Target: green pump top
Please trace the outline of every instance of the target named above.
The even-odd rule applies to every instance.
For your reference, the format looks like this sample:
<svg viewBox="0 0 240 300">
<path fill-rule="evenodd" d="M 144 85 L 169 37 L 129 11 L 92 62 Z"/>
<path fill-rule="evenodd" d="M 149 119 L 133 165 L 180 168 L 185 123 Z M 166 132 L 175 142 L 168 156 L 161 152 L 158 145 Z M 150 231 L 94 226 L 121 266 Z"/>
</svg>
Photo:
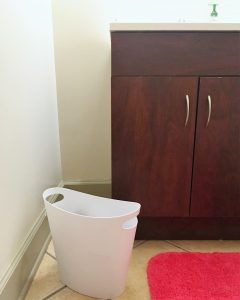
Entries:
<svg viewBox="0 0 240 300">
<path fill-rule="evenodd" d="M 219 4 L 210 4 L 212 7 L 211 17 L 217 17 L 218 15 L 218 13 L 216 9 L 217 9 L 217 5 Z"/>
</svg>

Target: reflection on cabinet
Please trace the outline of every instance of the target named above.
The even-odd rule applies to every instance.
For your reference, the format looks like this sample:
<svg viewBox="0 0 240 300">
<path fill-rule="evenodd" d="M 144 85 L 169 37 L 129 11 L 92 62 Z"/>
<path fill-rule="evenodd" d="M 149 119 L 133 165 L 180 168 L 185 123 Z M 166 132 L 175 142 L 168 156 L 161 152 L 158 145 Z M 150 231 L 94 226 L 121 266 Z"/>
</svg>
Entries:
<svg viewBox="0 0 240 300">
<path fill-rule="evenodd" d="M 142 206 L 137 235 L 140 239 L 169 238 L 225 238 L 238 239 L 240 235 L 240 76 L 240 53 L 228 47 L 240 39 L 239 33 L 207 32 L 154 32 L 112 32 L 112 194 L 113 198 L 140 202 Z M 214 53 L 218 45 L 218 54 Z M 196 43 L 203 48 L 196 47 Z M 227 55 L 228 48 L 231 55 Z"/>
</svg>

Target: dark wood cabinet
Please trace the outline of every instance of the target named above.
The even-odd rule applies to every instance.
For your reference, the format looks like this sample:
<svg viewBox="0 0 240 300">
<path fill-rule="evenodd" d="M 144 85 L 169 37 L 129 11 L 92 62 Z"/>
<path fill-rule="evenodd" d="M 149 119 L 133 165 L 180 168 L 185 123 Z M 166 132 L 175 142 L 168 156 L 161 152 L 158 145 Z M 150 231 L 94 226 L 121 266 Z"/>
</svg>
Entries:
<svg viewBox="0 0 240 300">
<path fill-rule="evenodd" d="M 240 45 L 240 32 L 112 32 L 112 197 L 119 199 L 140 202 L 142 206 L 137 234 L 137 238 L 146 239 L 162 238 L 166 239 L 203 238 L 240 238 L 240 76 L 240 52 L 229 45 Z"/>
<path fill-rule="evenodd" d="M 200 85 L 198 111 L 193 174 L 193 179 L 191 209 L 191 216 L 206 217 L 240 217 L 240 77 L 220 77 L 218 78 L 200 78 Z"/>
<path fill-rule="evenodd" d="M 112 168 L 113 194 L 120 199 L 137 200 L 142 204 L 141 216 L 188 216 L 189 212 L 193 154 L 198 79 L 189 77 L 112 77 Z"/>
<path fill-rule="evenodd" d="M 155 75 L 168 76 L 184 76 L 182 75 L 195 76 L 216 76 L 220 75 L 229 76 L 240 74 L 240 40 L 238 32 L 112 32 L 112 76 L 140 76 L 151 76 Z"/>
</svg>

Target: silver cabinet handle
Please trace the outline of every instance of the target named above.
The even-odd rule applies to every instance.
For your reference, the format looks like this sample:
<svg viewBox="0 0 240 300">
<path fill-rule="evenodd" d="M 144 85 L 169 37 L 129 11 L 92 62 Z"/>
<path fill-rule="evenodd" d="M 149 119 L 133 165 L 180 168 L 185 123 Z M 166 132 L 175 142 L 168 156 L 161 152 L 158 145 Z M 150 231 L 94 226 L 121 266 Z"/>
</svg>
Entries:
<svg viewBox="0 0 240 300">
<path fill-rule="evenodd" d="M 186 95 L 186 101 L 187 111 L 185 123 L 185 128 L 187 126 L 189 118 L 189 112 L 190 106 L 189 95 Z"/>
<path fill-rule="evenodd" d="M 208 107 L 209 109 L 208 113 L 208 117 L 206 125 L 206 127 L 208 127 L 210 120 L 211 116 L 212 104 L 211 97 L 212 96 L 208 95 Z"/>
</svg>

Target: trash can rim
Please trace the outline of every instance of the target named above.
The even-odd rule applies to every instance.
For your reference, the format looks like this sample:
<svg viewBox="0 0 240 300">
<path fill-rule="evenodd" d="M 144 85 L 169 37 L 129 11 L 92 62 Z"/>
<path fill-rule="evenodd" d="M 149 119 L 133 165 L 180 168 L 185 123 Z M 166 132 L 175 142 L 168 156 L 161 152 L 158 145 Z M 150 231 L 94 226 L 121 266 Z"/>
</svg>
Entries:
<svg viewBox="0 0 240 300">
<path fill-rule="evenodd" d="M 130 202 L 136 204 L 137 208 L 137 209 L 134 210 L 127 214 L 108 216 L 88 216 L 72 212 L 64 209 L 60 207 L 54 205 L 54 203 L 51 203 L 46 200 L 43 201 L 48 205 L 50 205 L 59 210 L 65 213 L 71 214 L 72 215 L 76 215 L 76 216 L 88 219 L 119 219 L 130 216 L 130 217 L 133 215 L 137 216 L 139 214 L 141 206 L 139 203 L 135 202 Z M 121 201 L 120 199 L 119 201 Z"/>
<path fill-rule="evenodd" d="M 129 218 L 129 219 L 138 215 L 140 211 L 141 205 L 137 202 L 120 200 L 116 199 L 111 199 L 103 197 L 80 192 L 60 187 L 56 187 L 54 188 L 50 188 L 44 191 L 43 194 L 43 199 L 45 203 L 45 206 L 51 206 L 63 212 L 68 214 L 87 219 L 92 219 L 96 220 L 97 219 L 102 220 L 107 219 L 105 220 L 120 219 L 125 219 Z M 102 216 L 87 215 L 78 213 L 65 209 L 61 207 L 57 206 L 57 203 L 60 203 L 69 197 L 70 194 L 76 194 L 76 193 L 85 198 L 85 197 L 89 197 L 98 198 L 103 200 L 121 202 L 125 202 L 128 204 L 133 206 L 134 207 L 130 208 L 130 212 L 124 213 L 120 215 Z M 48 197 L 56 194 L 60 194 L 64 196 L 65 197 L 61 200 L 57 202 L 53 202 L 48 200 Z"/>
</svg>

